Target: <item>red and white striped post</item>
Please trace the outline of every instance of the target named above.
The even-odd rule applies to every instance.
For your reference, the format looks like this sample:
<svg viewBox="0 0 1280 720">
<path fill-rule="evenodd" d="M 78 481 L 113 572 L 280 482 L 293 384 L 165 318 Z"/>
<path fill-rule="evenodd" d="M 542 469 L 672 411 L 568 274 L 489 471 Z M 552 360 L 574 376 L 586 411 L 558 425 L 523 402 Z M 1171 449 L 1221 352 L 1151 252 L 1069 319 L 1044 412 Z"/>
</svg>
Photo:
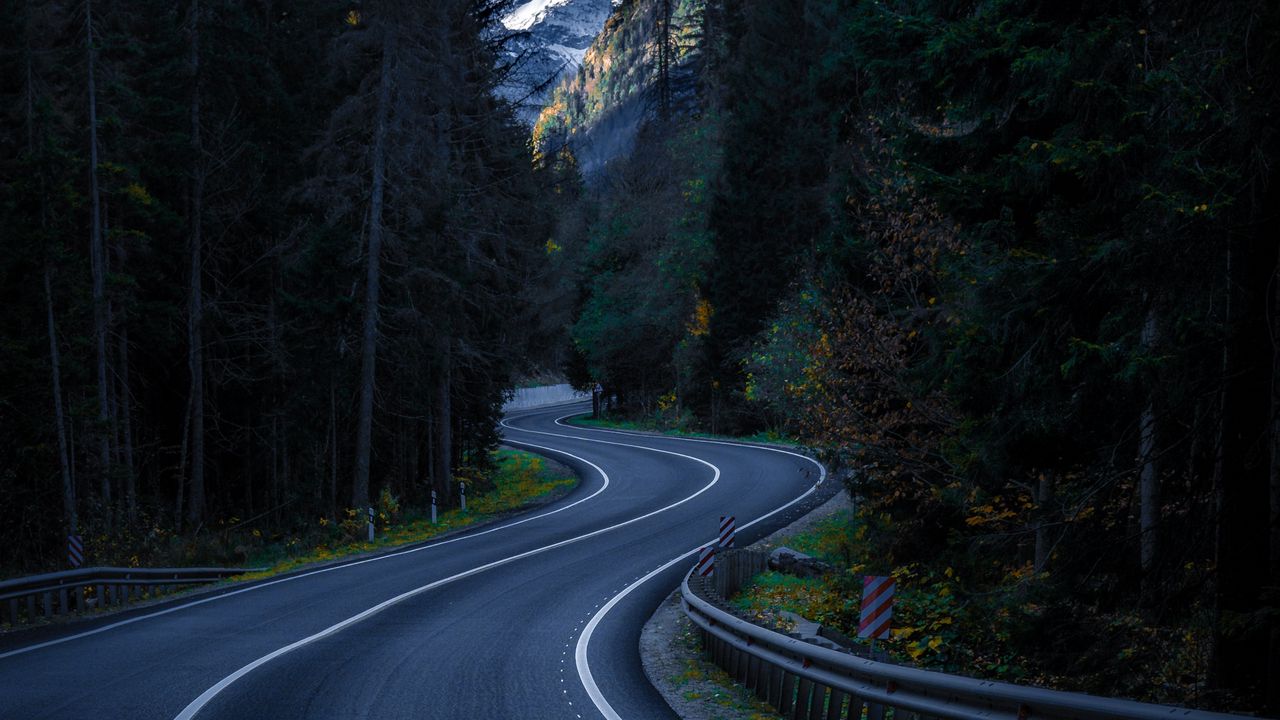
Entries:
<svg viewBox="0 0 1280 720">
<path fill-rule="evenodd" d="M 714 575 L 715 565 L 715 548 L 714 544 L 709 544 L 699 549 L 699 557 L 694 571 L 695 575 L 702 577 L 709 577 Z"/>
<path fill-rule="evenodd" d="M 858 638 L 871 638 L 873 651 L 876 639 L 889 639 L 890 633 L 895 582 L 891 576 L 864 576 L 864 581 Z"/>
<path fill-rule="evenodd" d="M 735 516 L 720 516 L 720 526 L 718 543 L 718 547 L 722 549 L 731 548 L 735 547 L 736 541 Z"/>
</svg>

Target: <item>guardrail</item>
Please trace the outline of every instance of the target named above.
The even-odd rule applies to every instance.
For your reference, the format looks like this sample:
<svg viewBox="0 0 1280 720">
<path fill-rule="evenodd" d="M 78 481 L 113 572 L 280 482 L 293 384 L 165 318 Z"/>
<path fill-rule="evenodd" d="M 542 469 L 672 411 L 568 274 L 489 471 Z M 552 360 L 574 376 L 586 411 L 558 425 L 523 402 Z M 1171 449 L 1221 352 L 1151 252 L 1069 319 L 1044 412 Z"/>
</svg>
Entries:
<svg viewBox="0 0 1280 720">
<path fill-rule="evenodd" d="M 257 569 L 219 568 L 127 568 L 95 567 L 17 578 L 0 582 L 0 619 L 12 626 L 33 622 L 39 618 L 119 605 L 139 599 L 158 597 L 185 586 L 214 583 L 226 578 L 250 572 Z"/>
<path fill-rule="evenodd" d="M 729 612 L 712 578 L 692 577 L 690 572 L 681 585 L 684 611 L 701 630 L 704 652 L 715 663 L 786 718 L 814 720 L 884 720 L 887 714 L 893 718 L 983 720 L 1073 719 L 1078 720 L 1239 720 L 1237 716 L 988 681 L 874 661 L 813 636 L 790 635 L 755 625 Z"/>
</svg>

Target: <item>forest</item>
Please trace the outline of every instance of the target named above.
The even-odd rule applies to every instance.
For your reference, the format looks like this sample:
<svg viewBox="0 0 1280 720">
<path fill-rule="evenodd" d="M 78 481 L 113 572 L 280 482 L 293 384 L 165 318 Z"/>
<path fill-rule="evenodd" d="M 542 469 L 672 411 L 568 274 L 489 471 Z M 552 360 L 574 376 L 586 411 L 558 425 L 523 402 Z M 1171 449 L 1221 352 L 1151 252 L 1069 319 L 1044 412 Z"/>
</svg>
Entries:
<svg viewBox="0 0 1280 720">
<path fill-rule="evenodd" d="M 1079 3 L 814 0 L 752 3 L 656 1 L 630 4 L 632 22 L 607 29 L 577 76 L 560 87 L 534 132 L 542 154 L 571 166 L 576 143 L 632 85 L 617 61 L 630 55 L 647 59 L 650 116 L 629 159 L 611 164 L 558 220 L 559 261 L 579 279 L 571 334 L 576 378 L 597 378 L 621 399 L 620 419 L 649 427 L 792 439 L 818 451 L 854 495 L 857 510 L 848 530 L 862 560 L 852 570 L 890 572 L 917 588 L 922 625 L 899 647 L 918 662 L 1087 690 L 1220 707 L 1280 709 L 1280 288 L 1277 282 L 1277 67 L 1280 11 L 1267 2 Z M 856 623 L 858 585 L 828 587 L 826 619 Z"/>
<path fill-rule="evenodd" d="M 453 477 L 483 472 L 497 441 L 495 423 L 514 378 L 558 340 L 555 311 L 547 311 L 545 240 L 553 215 L 553 184 L 529 162 L 527 131 L 491 93 L 504 69 L 495 62 L 499 38 L 486 30 L 506 5 L 495 2 L 292 2 L 25 0 L 6 4 L 0 91 L 0 224 L 3 228 L 0 334 L 0 482 L 2 570 L 10 575 L 62 566 L 67 533 L 83 535 L 92 563 L 136 564 L 186 538 L 185 561 L 218 562 L 215 530 L 246 524 L 273 532 L 363 506 L 383 494 L 420 507 L 434 487 L 445 505 L 457 504 Z"/>
<path fill-rule="evenodd" d="M 650 427 L 797 442 L 819 455 L 856 501 L 848 532 L 869 560 L 849 572 L 905 570 L 947 617 L 909 653 L 923 664 L 1205 707 L 1280 713 L 1280 312 L 1277 133 L 1280 7 L 1268 0 L 1064 3 L 1003 0 L 625 0 L 576 71 L 557 86 L 532 133 L 493 91 L 502 82 L 503 0 L 186 0 L 10 0 L 0 48 L 0 430 L 0 574 L 59 568 L 66 535 L 80 533 L 100 564 L 142 562 L 178 544 L 188 562 L 220 560 L 211 537 L 250 521 L 275 534 L 384 499 L 421 507 L 433 489 L 452 505 L 456 478 L 481 478 L 491 462 L 503 400 L 518 382 L 549 370 L 617 397 L 611 419 Z M 625 129 L 631 152 L 580 168 Z M 857 613 L 855 588 L 835 585 L 836 613 Z"/>
</svg>

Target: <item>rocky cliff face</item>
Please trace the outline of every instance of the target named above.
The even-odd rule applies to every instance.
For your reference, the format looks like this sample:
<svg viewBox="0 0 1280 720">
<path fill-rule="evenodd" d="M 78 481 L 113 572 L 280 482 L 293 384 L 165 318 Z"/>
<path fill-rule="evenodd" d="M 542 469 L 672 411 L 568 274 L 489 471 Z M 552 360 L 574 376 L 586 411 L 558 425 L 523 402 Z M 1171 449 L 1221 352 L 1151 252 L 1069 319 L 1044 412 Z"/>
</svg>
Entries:
<svg viewBox="0 0 1280 720">
<path fill-rule="evenodd" d="M 584 176 L 591 177 L 613 160 L 630 154 L 640 128 L 655 116 L 656 106 L 653 90 L 658 76 L 655 52 L 659 14 L 663 8 L 661 0 L 634 0 L 616 8 L 578 62 L 579 69 L 564 76 L 545 97 L 543 110 L 534 125 L 533 136 L 537 151 L 553 153 L 565 145 L 571 150 Z M 704 0 L 671 0 L 671 43 L 675 52 L 670 73 L 675 115 L 690 114 L 696 110 L 696 76 L 700 54 L 699 37 Z"/>
<path fill-rule="evenodd" d="M 608 19 L 613 7 L 613 0 L 531 0 L 516 6 L 502 21 L 507 31 L 522 33 L 507 45 L 506 60 L 515 64 L 509 79 L 500 90 L 501 94 L 518 105 L 520 118 L 532 126 L 545 105 L 552 89 L 564 75 L 577 71 L 587 50 Z"/>
</svg>

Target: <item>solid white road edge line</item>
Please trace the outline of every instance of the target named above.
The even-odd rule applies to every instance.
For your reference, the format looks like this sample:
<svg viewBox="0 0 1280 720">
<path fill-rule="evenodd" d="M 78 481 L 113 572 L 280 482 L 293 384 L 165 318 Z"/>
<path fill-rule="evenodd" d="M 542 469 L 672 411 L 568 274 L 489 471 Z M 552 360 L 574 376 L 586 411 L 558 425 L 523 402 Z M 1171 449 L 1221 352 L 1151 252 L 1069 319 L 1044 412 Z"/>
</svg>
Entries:
<svg viewBox="0 0 1280 720">
<path fill-rule="evenodd" d="M 276 585 L 308 577 L 402 556 L 478 537 L 510 528 L 562 512 L 596 497 L 608 487 L 609 481 L 606 474 L 602 486 L 591 494 L 574 502 L 547 512 L 513 521 L 488 529 L 465 534 L 461 536 L 385 554 L 370 558 L 343 563 L 258 584 L 113 623 L 88 631 L 31 645 L 0 653 L 0 659 L 23 654 L 48 647 L 95 635 L 135 623 Z M 559 452 L 552 448 L 533 447 Z"/>
<path fill-rule="evenodd" d="M 612 597 L 587 623 L 575 647 L 575 665 L 584 688 L 599 712 L 608 720 L 622 720 L 600 690 L 591 672 L 587 656 L 590 640 L 596 628 L 612 608 L 635 589 L 677 563 L 697 553 L 701 547 L 717 541 L 719 537 L 714 537 L 708 541 L 674 558 L 640 578 Z M 820 462 L 801 454 L 773 447 L 693 438 L 673 437 L 669 439 L 752 448 L 794 456 L 808 461 L 819 467 L 819 480 L 805 492 L 787 503 L 741 526 L 745 529 L 789 508 L 813 493 L 826 477 L 826 469 Z M 588 428 L 590 432 L 601 432 L 644 437 L 644 434 Z M 555 424 L 567 427 L 562 422 L 570 414 L 556 419 Z M 587 441 L 591 439 L 574 436 L 563 436 Z"/>
<path fill-rule="evenodd" d="M 568 429 L 574 429 L 591 433 L 604 433 L 615 434 L 633 437 L 648 438 L 739 447 L 779 453 L 789 455 L 806 460 L 814 464 L 819 468 L 820 474 L 817 484 L 821 484 L 826 476 L 825 467 L 812 458 L 800 453 L 773 446 L 741 441 L 730 441 L 668 435 L 569 425 L 562 421 L 579 413 L 570 413 L 556 418 L 553 424 Z M 583 439 L 579 436 L 563 436 Z M 505 418 L 502 423 L 505 427 Z"/>
<path fill-rule="evenodd" d="M 609 720 L 621 720 L 621 716 L 612 708 L 594 680 L 587 659 L 587 651 L 592 636 L 596 628 L 611 609 L 636 588 L 677 563 L 690 557 L 708 544 L 718 542 L 718 536 L 714 536 L 708 541 L 674 558 L 635 581 L 610 599 L 587 623 L 575 647 L 575 664 L 582 683 L 589 697 L 603 716 Z M 816 484 L 789 502 L 741 527 L 744 529 L 790 507 L 814 492 L 817 488 Z"/>
<path fill-rule="evenodd" d="M 581 535 L 520 553 L 429 583 L 391 598 L 314 634 L 280 648 L 251 662 L 219 681 L 194 700 L 176 716 L 174 720 L 190 720 L 217 695 L 239 679 L 267 662 L 331 635 L 375 615 L 389 607 L 432 589 L 529 557 L 590 538 L 640 521 L 669 510 L 685 503 L 707 491 L 719 481 L 721 474 L 718 467 L 700 458 L 660 449 L 631 446 L 637 448 L 684 458 L 706 465 L 714 471 L 712 480 L 694 493 L 678 501 L 640 516 Z M 569 457 L 588 465 L 600 473 L 607 487 L 609 480 L 604 470 L 590 461 L 562 450 L 516 441 L 521 445 L 538 448 Z M 615 445 L 624 445 L 605 441 L 589 441 Z"/>
</svg>

